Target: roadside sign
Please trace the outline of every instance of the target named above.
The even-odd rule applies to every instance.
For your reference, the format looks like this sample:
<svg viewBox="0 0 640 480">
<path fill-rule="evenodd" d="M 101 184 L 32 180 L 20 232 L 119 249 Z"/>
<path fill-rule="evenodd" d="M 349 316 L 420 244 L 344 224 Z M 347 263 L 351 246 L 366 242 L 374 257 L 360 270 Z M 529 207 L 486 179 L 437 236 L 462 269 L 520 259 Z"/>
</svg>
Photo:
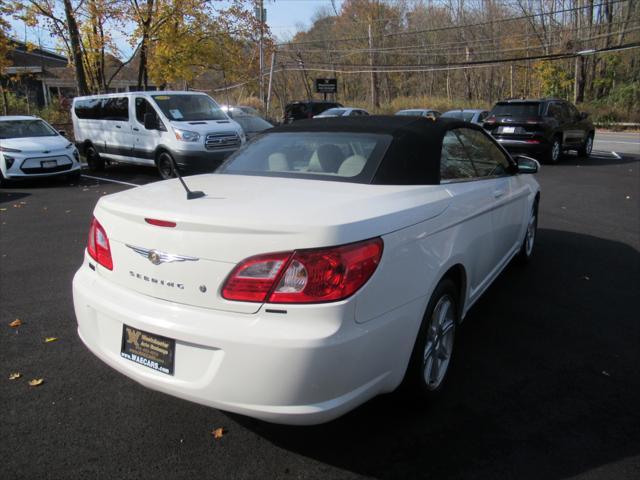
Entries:
<svg viewBox="0 0 640 480">
<path fill-rule="evenodd" d="M 316 93 L 321 93 L 325 94 L 332 93 L 337 93 L 337 78 L 317 78 L 315 81 Z"/>
</svg>

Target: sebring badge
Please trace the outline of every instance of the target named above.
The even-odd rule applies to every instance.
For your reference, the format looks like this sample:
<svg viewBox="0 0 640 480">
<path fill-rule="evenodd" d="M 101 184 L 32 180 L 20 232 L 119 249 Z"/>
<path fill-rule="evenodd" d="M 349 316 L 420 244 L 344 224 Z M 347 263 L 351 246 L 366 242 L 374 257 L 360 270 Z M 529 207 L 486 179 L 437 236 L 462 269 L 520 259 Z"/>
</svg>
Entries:
<svg viewBox="0 0 640 480">
<path fill-rule="evenodd" d="M 133 251 L 146 258 L 154 265 L 158 265 L 162 263 L 180 262 L 189 261 L 198 261 L 200 258 L 195 257 L 176 255 L 163 252 L 153 249 L 148 249 L 127 244 L 126 245 L 127 247 L 133 250 Z"/>
</svg>

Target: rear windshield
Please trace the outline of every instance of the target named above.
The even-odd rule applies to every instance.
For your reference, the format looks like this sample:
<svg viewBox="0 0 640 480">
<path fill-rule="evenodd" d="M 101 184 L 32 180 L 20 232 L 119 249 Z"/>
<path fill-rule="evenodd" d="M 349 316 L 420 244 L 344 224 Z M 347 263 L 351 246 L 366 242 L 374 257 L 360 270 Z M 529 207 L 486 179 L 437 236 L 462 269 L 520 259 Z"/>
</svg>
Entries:
<svg viewBox="0 0 640 480">
<path fill-rule="evenodd" d="M 422 116 L 425 112 L 421 110 L 403 110 L 398 112 L 397 111 L 396 115 L 409 116 Z"/>
<path fill-rule="evenodd" d="M 0 121 L 0 138 L 4 139 L 17 138 L 43 137 L 50 136 L 57 136 L 58 134 L 55 130 L 46 123 L 38 119 L 32 120 L 18 120 Z"/>
<path fill-rule="evenodd" d="M 167 118 L 174 121 L 195 121 L 218 120 L 226 120 L 227 117 L 218 105 L 209 97 L 205 95 L 175 94 L 152 95 L 152 97 Z"/>
<path fill-rule="evenodd" d="M 517 103 L 499 103 L 494 106 L 490 114 L 490 115 L 498 117 L 504 116 L 519 117 L 532 117 L 539 116 L 540 104 L 539 102 L 521 102 Z"/>
<path fill-rule="evenodd" d="M 284 177 L 345 181 L 355 183 L 371 183 L 377 167 L 391 140 L 391 136 L 382 134 L 323 132 L 275 132 L 268 133 L 243 147 L 230 157 L 215 173 Z"/>
</svg>

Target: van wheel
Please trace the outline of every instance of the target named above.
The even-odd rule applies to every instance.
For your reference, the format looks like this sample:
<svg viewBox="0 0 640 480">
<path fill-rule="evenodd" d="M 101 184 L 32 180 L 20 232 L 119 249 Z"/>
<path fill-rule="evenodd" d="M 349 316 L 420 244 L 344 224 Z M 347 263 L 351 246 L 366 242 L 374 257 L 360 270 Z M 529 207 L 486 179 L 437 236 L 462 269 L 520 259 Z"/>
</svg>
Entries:
<svg viewBox="0 0 640 480">
<path fill-rule="evenodd" d="M 85 149 L 85 155 L 88 167 L 91 172 L 95 172 L 104 170 L 105 166 L 105 161 L 100 156 L 96 148 L 92 145 L 88 145 Z"/>
<path fill-rule="evenodd" d="M 421 324 L 404 381 L 407 388 L 415 397 L 423 399 L 430 399 L 434 397 L 441 391 L 447 376 L 452 360 L 456 327 L 459 319 L 459 291 L 452 279 L 444 278 L 437 286 L 430 300 Z"/>
<path fill-rule="evenodd" d="M 174 168 L 174 162 L 172 157 L 168 152 L 164 152 L 164 151 L 159 154 L 156 162 L 159 173 L 162 179 L 168 179 L 175 178 L 176 174 Z"/>
</svg>

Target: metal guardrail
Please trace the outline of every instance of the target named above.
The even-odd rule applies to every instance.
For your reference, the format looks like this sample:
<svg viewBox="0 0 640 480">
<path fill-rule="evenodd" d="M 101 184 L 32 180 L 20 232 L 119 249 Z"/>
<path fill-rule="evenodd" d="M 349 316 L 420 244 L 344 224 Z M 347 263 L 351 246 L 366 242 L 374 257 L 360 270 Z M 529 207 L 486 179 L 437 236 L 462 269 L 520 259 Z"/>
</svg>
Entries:
<svg viewBox="0 0 640 480">
<path fill-rule="evenodd" d="M 633 128 L 640 129 L 640 123 L 630 122 L 594 122 L 594 126 L 599 127 L 605 127 L 626 128 Z"/>
</svg>

